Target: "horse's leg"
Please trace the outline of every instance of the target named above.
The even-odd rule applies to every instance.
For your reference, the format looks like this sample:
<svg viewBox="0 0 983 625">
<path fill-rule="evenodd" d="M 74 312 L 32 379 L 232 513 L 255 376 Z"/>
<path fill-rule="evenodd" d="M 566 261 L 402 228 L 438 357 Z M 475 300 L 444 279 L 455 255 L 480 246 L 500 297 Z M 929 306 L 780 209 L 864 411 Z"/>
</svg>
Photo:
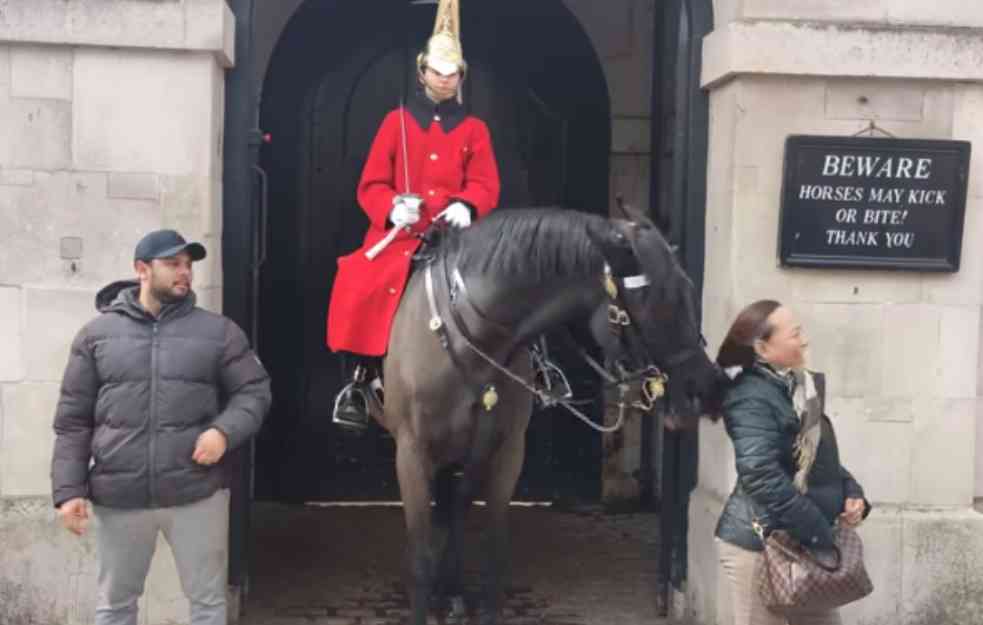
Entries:
<svg viewBox="0 0 983 625">
<path fill-rule="evenodd" d="M 396 468 L 403 504 L 408 543 L 407 553 L 408 589 L 411 605 L 410 625 L 426 625 L 430 595 L 433 587 L 434 567 L 431 539 L 431 507 L 430 476 L 415 445 L 411 442 L 407 443 L 399 442 L 397 446 Z"/>
<path fill-rule="evenodd" d="M 497 453 L 490 464 L 485 487 L 487 499 L 486 568 L 483 593 L 485 605 L 479 620 L 480 625 L 494 625 L 498 620 L 510 556 L 509 547 L 508 508 L 522 467 L 525 450 L 525 438 L 523 428 L 513 432 L 509 439 Z"/>
<path fill-rule="evenodd" d="M 440 547 L 435 551 L 438 558 L 437 583 L 441 596 L 449 601 L 448 623 L 462 621 L 467 617 L 463 597 L 464 593 L 462 569 L 462 536 L 464 519 L 471 501 L 471 495 L 465 481 L 457 477 L 455 468 L 448 467 L 438 471 L 435 484 L 434 530 L 438 538 L 434 543 Z"/>
</svg>

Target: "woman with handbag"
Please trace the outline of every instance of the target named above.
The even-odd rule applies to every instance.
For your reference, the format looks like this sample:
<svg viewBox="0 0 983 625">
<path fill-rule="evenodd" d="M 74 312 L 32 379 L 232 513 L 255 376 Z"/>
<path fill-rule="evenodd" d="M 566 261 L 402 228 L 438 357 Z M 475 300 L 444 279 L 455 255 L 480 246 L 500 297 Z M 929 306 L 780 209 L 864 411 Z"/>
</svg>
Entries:
<svg viewBox="0 0 983 625">
<path fill-rule="evenodd" d="M 837 605 L 871 592 L 864 587 L 852 596 L 815 599 L 815 594 L 778 606 L 769 577 L 768 554 L 798 558 L 808 567 L 818 561 L 820 577 L 825 569 L 836 571 L 848 555 L 861 558 L 859 538 L 853 531 L 871 511 L 860 485 L 841 464 L 832 422 L 822 412 L 823 378 L 804 369 L 807 341 L 793 312 L 774 300 L 760 300 L 740 311 L 722 344 L 716 361 L 733 380 L 724 397 L 723 412 L 726 428 L 735 448 L 737 481 L 718 522 L 716 533 L 722 572 L 730 582 L 735 625 L 839 625 L 841 621 Z M 851 553 L 841 553 L 842 538 L 854 541 L 846 545 Z"/>
</svg>

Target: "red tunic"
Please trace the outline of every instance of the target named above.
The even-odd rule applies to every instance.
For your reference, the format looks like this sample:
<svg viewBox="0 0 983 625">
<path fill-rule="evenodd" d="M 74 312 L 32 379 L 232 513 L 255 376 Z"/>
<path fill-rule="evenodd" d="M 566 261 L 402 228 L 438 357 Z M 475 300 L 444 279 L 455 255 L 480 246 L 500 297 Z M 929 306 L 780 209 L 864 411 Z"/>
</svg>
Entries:
<svg viewBox="0 0 983 625">
<path fill-rule="evenodd" d="M 403 231 L 373 260 L 366 259 L 365 252 L 386 236 L 392 224 L 387 222 L 395 195 L 410 191 L 424 197 L 420 221 L 410 229 L 415 233 L 423 232 L 433 219 L 454 200 L 460 200 L 473 207 L 479 218 L 490 212 L 498 202 L 500 185 L 497 166 L 488 129 L 484 122 L 472 116 L 457 120 L 449 132 L 445 132 L 437 115 L 431 121 L 429 128 L 423 129 L 409 109 L 397 109 L 386 116 L 371 147 L 358 188 L 358 202 L 371 222 L 361 249 L 338 259 L 338 271 L 333 287 L 327 322 L 327 345 L 334 351 L 345 351 L 372 356 L 384 355 L 388 348 L 390 328 L 408 279 L 412 257 L 421 240 Z M 405 110 L 409 179 L 409 190 L 405 183 L 400 110 Z"/>
</svg>

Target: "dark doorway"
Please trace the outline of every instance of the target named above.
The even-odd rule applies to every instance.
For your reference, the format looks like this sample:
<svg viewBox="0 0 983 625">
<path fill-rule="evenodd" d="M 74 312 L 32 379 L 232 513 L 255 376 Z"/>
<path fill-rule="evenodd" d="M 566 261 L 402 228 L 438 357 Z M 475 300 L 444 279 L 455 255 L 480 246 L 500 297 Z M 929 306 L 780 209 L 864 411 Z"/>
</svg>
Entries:
<svg viewBox="0 0 983 625">
<path fill-rule="evenodd" d="M 272 143 L 263 147 L 259 161 L 269 176 L 266 257 L 259 288 L 259 342 L 262 357 L 273 375 L 275 404 L 256 446 L 255 498 L 285 501 L 398 499 L 393 466 L 393 442 L 375 425 L 368 435 L 352 439 L 336 429 L 330 418 L 333 397 L 343 382 L 338 360 L 324 345 L 325 319 L 337 258 L 357 248 L 368 224 L 354 200 L 356 183 L 378 123 L 415 84 L 413 66 L 416 53 L 433 28 L 434 4 L 370 0 L 347 3 L 310 0 L 295 13 L 276 48 L 262 92 L 260 126 L 272 135 Z M 462 16 L 464 47 L 471 68 L 465 84 L 465 104 L 489 124 L 504 185 L 499 208 L 550 205 L 607 213 L 611 113 L 601 66 L 585 34 L 560 0 L 505 0 L 465 5 Z M 526 467 L 519 485 L 519 497 L 597 499 L 600 489 L 601 439 L 560 411 L 538 413 L 530 429 Z M 574 370 L 579 394 L 594 394 L 592 375 Z"/>
</svg>

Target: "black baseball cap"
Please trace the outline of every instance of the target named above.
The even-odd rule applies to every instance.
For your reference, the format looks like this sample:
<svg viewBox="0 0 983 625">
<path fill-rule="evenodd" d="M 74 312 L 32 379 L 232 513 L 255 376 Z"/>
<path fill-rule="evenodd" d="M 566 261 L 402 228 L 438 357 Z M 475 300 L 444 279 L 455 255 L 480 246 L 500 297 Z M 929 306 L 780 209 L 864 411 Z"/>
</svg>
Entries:
<svg viewBox="0 0 983 625">
<path fill-rule="evenodd" d="M 199 261 L 206 257 L 206 250 L 202 244 L 195 242 L 188 243 L 177 231 L 165 229 L 151 232 L 145 235 L 137 244 L 134 254 L 134 260 L 148 261 L 153 259 L 173 257 L 183 251 L 187 251 L 193 261 Z"/>
</svg>

